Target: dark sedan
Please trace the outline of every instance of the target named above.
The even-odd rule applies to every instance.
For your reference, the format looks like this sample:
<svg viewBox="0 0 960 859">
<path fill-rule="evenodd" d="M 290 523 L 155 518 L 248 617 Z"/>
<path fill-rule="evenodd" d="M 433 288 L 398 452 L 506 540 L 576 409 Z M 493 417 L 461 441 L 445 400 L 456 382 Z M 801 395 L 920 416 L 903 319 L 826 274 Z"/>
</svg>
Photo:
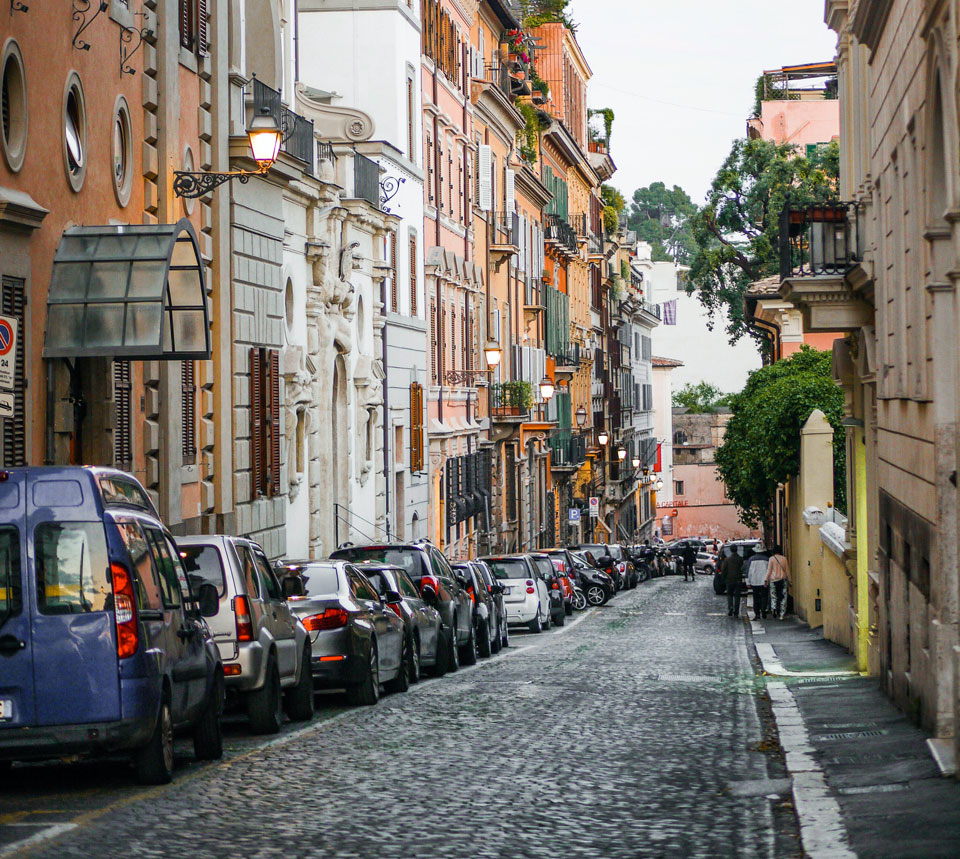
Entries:
<svg viewBox="0 0 960 859">
<path fill-rule="evenodd" d="M 345 688 L 351 703 L 369 705 L 378 702 L 381 683 L 390 691 L 406 691 L 410 682 L 405 647 L 404 622 L 389 605 L 402 601 L 398 593 L 387 593 L 382 600 L 373 585 L 355 565 L 337 561 L 296 563 L 284 562 L 277 565 L 276 572 L 283 579 L 294 578 L 296 582 L 284 584 L 292 613 L 301 621 L 311 637 L 312 670 L 315 686 L 321 688 Z"/>
<path fill-rule="evenodd" d="M 498 645 L 493 648 L 493 652 L 498 652 L 501 648 L 509 646 L 509 637 L 507 613 L 503 597 L 503 588 L 497 581 L 486 562 L 475 560 L 470 563 L 478 570 L 488 591 L 492 595 L 497 614 L 497 626 L 500 640 Z"/>
<path fill-rule="evenodd" d="M 365 563 L 358 566 L 367 577 L 383 599 L 392 592 L 399 593 L 402 599 L 399 603 L 393 602 L 387 604 L 403 618 L 406 627 L 408 668 L 411 682 L 418 682 L 422 668 L 435 669 L 439 660 L 445 658 L 442 648 L 442 620 L 436 608 L 427 604 L 402 569 L 396 566 Z"/>
<path fill-rule="evenodd" d="M 493 652 L 494 642 L 498 641 L 497 614 L 493 596 L 488 590 L 478 571 L 471 562 L 458 562 L 453 565 L 455 574 L 460 578 L 460 583 L 467 591 L 474 603 L 474 614 L 476 653 L 467 655 L 466 664 L 475 664 L 477 655 L 488 658 Z"/>
</svg>

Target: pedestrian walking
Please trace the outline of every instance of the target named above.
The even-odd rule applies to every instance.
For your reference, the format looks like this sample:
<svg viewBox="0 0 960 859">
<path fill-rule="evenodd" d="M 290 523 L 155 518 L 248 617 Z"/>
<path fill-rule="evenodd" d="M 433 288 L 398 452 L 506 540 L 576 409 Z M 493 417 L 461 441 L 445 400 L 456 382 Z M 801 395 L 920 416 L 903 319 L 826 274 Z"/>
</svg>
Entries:
<svg viewBox="0 0 960 859">
<path fill-rule="evenodd" d="M 785 613 L 785 598 L 787 587 L 791 582 L 788 563 L 780 545 L 774 547 L 773 552 L 767 565 L 766 582 L 772 584 L 775 600 L 773 611 L 774 618 L 782 619 Z"/>
<path fill-rule="evenodd" d="M 690 581 L 695 581 L 695 565 L 697 554 L 697 550 L 693 543 L 689 542 L 681 549 L 681 555 L 684 567 L 684 582 L 688 581 L 688 576 Z"/>
<path fill-rule="evenodd" d="M 729 555 L 721 562 L 721 573 L 724 579 L 728 601 L 728 616 L 739 616 L 740 610 L 740 598 L 742 579 L 743 560 L 738 551 L 738 547 L 733 547 Z"/>
<path fill-rule="evenodd" d="M 763 558 L 752 558 L 747 561 L 747 584 L 752 591 L 754 616 L 755 621 L 767 617 L 769 606 L 769 588 L 767 582 L 768 565 Z"/>
</svg>

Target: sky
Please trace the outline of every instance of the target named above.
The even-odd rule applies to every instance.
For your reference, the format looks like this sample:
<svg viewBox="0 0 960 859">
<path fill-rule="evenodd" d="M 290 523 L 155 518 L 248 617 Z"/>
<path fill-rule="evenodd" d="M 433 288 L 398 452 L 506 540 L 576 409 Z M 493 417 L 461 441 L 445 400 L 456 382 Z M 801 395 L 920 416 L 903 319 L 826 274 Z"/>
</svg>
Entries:
<svg viewBox="0 0 960 859">
<path fill-rule="evenodd" d="M 836 35 L 823 24 L 824 0 L 572 0 L 569 13 L 578 24 L 577 38 L 594 75 L 589 86 L 589 106 L 594 108 L 609 107 L 615 112 L 610 152 L 619 169 L 611 181 L 630 200 L 635 189 L 657 181 L 683 186 L 695 203 L 701 203 L 733 140 L 745 136 L 745 122 L 753 106 L 755 81 L 763 70 L 807 62 L 828 61 L 835 57 Z"/>
</svg>

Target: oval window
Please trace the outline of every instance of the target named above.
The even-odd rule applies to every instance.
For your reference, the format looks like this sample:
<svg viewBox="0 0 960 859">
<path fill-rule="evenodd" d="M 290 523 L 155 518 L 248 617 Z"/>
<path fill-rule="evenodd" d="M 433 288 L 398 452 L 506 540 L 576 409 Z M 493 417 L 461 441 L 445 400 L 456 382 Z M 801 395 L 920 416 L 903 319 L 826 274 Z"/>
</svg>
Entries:
<svg viewBox="0 0 960 859">
<path fill-rule="evenodd" d="M 25 153 L 27 132 L 27 108 L 25 79 L 22 58 L 16 43 L 11 41 L 4 50 L 0 74 L 0 114 L 2 121 L 0 128 L 0 138 L 5 159 L 10 169 L 16 173 L 22 165 Z"/>
<path fill-rule="evenodd" d="M 125 100 L 121 96 L 117 102 L 114 113 L 112 135 L 112 169 L 115 193 L 121 206 L 126 206 L 130 199 L 132 184 L 132 130 L 130 116 Z"/>
<path fill-rule="evenodd" d="M 71 172 L 76 175 L 82 170 L 84 158 L 82 139 L 82 132 L 81 113 L 76 91 L 72 89 L 68 95 L 65 133 L 66 137 L 69 164 Z"/>
<path fill-rule="evenodd" d="M 64 101 L 63 126 L 64 162 L 68 180 L 74 191 L 79 191 L 82 186 L 86 170 L 86 120 L 84 98 L 77 73 L 71 73 L 66 87 Z"/>
</svg>

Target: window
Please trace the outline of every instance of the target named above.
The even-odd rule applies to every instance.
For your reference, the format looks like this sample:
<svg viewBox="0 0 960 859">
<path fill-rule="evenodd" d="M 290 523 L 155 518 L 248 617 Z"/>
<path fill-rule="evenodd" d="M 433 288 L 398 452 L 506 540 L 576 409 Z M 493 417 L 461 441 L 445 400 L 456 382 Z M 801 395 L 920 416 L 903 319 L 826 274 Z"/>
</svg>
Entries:
<svg viewBox="0 0 960 859">
<path fill-rule="evenodd" d="M 14 361 L 13 412 L 2 421 L 2 465 L 7 468 L 26 465 L 24 342 L 26 338 L 23 324 L 25 307 L 25 283 L 23 279 L 3 277 L 0 283 L 0 313 L 17 318 L 20 322 Z"/>
<path fill-rule="evenodd" d="M 284 299 L 285 307 L 285 318 L 288 332 L 293 330 L 295 319 L 295 298 L 292 280 L 289 277 L 286 282 Z"/>
<path fill-rule="evenodd" d="M 112 146 L 112 169 L 115 194 L 120 205 L 125 207 L 129 201 L 131 194 L 133 176 L 132 163 L 133 159 L 132 150 L 132 137 L 131 122 L 128 108 L 124 99 L 120 97 L 117 102 L 114 115 Z"/>
<path fill-rule="evenodd" d="M 261 587 L 259 583 L 259 577 L 257 569 L 257 565 L 249 548 L 245 545 L 234 543 L 233 545 L 238 557 L 243 574 L 246 591 L 247 595 L 254 598 L 266 598 L 266 592 L 261 592 Z"/>
<path fill-rule="evenodd" d="M 181 362 L 182 430 L 182 464 L 195 464 L 197 451 L 196 442 L 196 401 L 195 362 L 191 360 Z"/>
<path fill-rule="evenodd" d="M 674 481 L 674 488 L 676 496 L 680 496 L 684 495 L 684 481 Z"/>
<path fill-rule="evenodd" d="M 395 575 L 400 594 L 405 598 L 414 599 L 420 599 L 420 595 L 406 574 L 406 573 L 398 571 Z"/>
<path fill-rule="evenodd" d="M 251 448 L 252 498 L 275 495 L 280 493 L 280 442 L 279 351 L 254 347 L 250 351 Z"/>
<path fill-rule="evenodd" d="M 37 526 L 35 537 L 37 592 L 38 607 L 41 614 L 49 615 L 83 613 L 106 610 L 112 602 L 112 588 L 107 572 L 109 565 L 103 524 L 99 522 L 44 522 Z"/>
<path fill-rule="evenodd" d="M 415 233 L 411 230 L 409 234 L 409 262 L 410 266 L 409 271 L 410 297 L 410 317 L 416 317 L 418 313 L 418 277 L 417 279 L 418 268 L 417 237 Z"/>
<path fill-rule="evenodd" d="M 114 467 L 129 471 L 133 469 L 132 452 L 132 381 L 131 362 L 127 360 L 114 360 L 113 367 L 114 425 L 113 430 Z"/>
<path fill-rule="evenodd" d="M 179 555 L 172 552 L 162 532 L 155 528 L 145 527 L 143 529 L 151 555 L 153 559 L 160 583 L 163 604 L 165 608 L 174 608 L 180 606 L 180 579 L 184 574 L 179 559 Z"/>
<path fill-rule="evenodd" d="M 4 51 L 0 76 L 0 116 L 2 120 L 0 127 L 0 141 L 6 162 L 11 171 L 16 172 L 20 170 L 25 154 L 28 125 L 25 77 L 22 58 L 17 43 L 10 41 Z"/>
<path fill-rule="evenodd" d="M 208 31 L 207 0 L 179 0 L 180 5 L 179 26 L 180 44 L 182 48 L 200 55 L 206 54 L 208 49 Z"/>
<path fill-rule="evenodd" d="M 82 186 L 86 170 L 86 127 L 85 104 L 79 79 L 74 72 L 68 80 L 64 102 L 63 126 L 64 140 L 64 157 L 68 181 L 74 191 L 79 191 Z"/>
<path fill-rule="evenodd" d="M 19 614 L 22 608 L 22 585 L 20 560 L 19 529 L 14 526 L 1 526 L 0 531 L 0 616 L 8 615 L 13 616 Z"/>
<path fill-rule="evenodd" d="M 351 591 L 354 597 L 361 600 L 380 601 L 373 587 L 360 575 L 354 572 L 348 572 L 348 575 Z"/>
<path fill-rule="evenodd" d="M 143 489 L 133 480 L 115 476 L 99 475 L 98 484 L 103 502 L 105 506 L 114 506 L 131 507 L 152 513 L 155 509 Z"/>
<path fill-rule="evenodd" d="M 673 436 L 673 444 L 676 446 L 685 446 L 688 442 L 688 437 L 686 433 L 681 430 L 677 430 Z"/>
<path fill-rule="evenodd" d="M 410 469 L 411 473 L 423 472 L 424 462 L 423 398 L 423 386 L 414 382 L 410 387 Z"/>
<path fill-rule="evenodd" d="M 225 593 L 225 579 L 223 563 L 218 549 L 211 545 L 192 545 L 182 548 L 179 553 L 188 575 L 196 580 L 213 585 L 221 598 Z"/>
<path fill-rule="evenodd" d="M 437 309 L 435 300 L 431 299 L 430 312 L 430 344 L 431 380 L 434 385 L 438 384 L 438 358 L 439 346 L 437 334 L 438 334 L 438 328 Z"/>
<path fill-rule="evenodd" d="M 257 572 L 261 587 L 261 594 L 265 594 L 270 600 L 282 600 L 282 595 L 279 583 L 270 567 L 269 563 L 265 555 L 256 548 L 252 548 L 252 553 L 255 559 L 257 566 Z"/>
</svg>

